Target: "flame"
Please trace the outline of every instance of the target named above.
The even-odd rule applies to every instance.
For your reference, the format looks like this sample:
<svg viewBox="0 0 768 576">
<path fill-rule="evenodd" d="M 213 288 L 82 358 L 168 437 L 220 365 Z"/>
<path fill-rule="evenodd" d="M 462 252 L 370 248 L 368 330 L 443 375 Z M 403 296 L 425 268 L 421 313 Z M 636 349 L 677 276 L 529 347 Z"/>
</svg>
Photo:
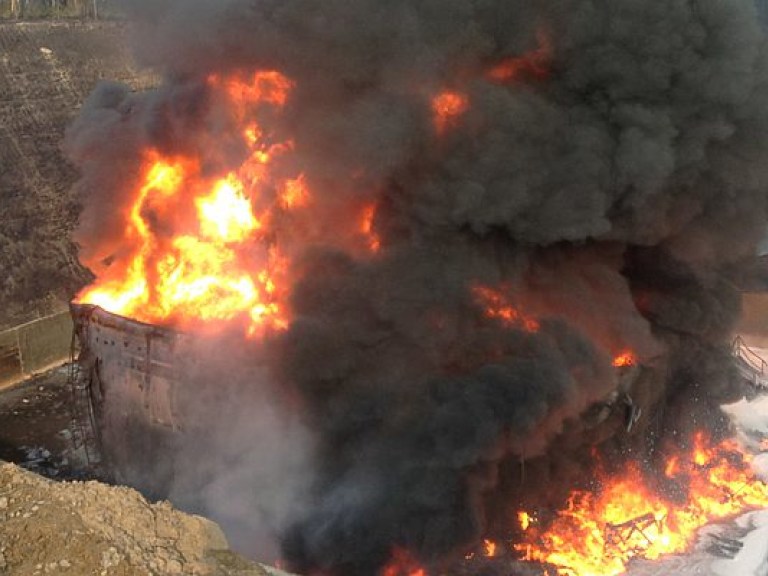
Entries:
<svg viewBox="0 0 768 576">
<path fill-rule="evenodd" d="M 674 478 L 680 471 L 680 460 L 678 456 L 671 456 L 667 461 L 665 467 L 664 473 L 667 478 Z"/>
<path fill-rule="evenodd" d="M 615 576 L 624 573 L 630 559 L 636 556 L 654 560 L 666 554 L 685 552 L 690 546 L 699 528 L 712 521 L 733 516 L 746 510 L 768 506 L 768 486 L 755 478 L 748 465 L 750 458 L 729 441 L 713 447 L 704 434 L 697 434 L 690 454 L 673 456 L 666 464 L 665 475 L 669 481 L 687 489 L 686 501 L 674 502 L 650 488 L 637 465 L 631 465 L 620 476 L 602 479 L 602 488 L 598 491 L 576 491 L 571 494 L 567 507 L 559 512 L 556 520 L 543 531 L 527 528 L 525 541 L 513 546 L 527 560 L 553 564 L 561 575 Z M 521 511 L 517 519 L 526 518 Z"/>
<path fill-rule="evenodd" d="M 196 198 L 195 203 L 199 212 L 200 232 L 203 237 L 219 240 L 224 243 L 241 242 L 250 236 L 251 232 L 260 228 L 261 224 L 253 215 L 249 200 L 245 197 L 242 183 L 231 173 L 226 179 L 218 181 L 210 195 Z"/>
<path fill-rule="evenodd" d="M 532 521 L 532 517 L 528 512 L 524 511 L 519 511 L 517 517 L 518 515 L 518 522 L 523 531 L 526 531 L 531 525 Z"/>
<path fill-rule="evenodd" d="M 540 328 L 540 324 L 535 318 L 525 315 L 509 303 L 503 294 L 499 291 L 483 286 L 474 286 L 473 292 L 478 302 L 484 309 L 485 316 L 488 318 L 498 319 L 506 325 L 511 327 L 515 327 L 532 333 L 537 332 Z"/>
<path fill-rule="evenodd" d="M 497 544 L 491 540 L 485 539 L 483 542 L 484 551 L 486 557 L 495 557 L 497 554 Z"/>
<path fill-rule="evenodd" d="M 241 135 L 249 153 L 238 168 L 216 175 L 203 174 L 204 157 L 165 156 L 157 150 L 143 151 L 143 168 L 134 185 L 136 192 L 130 205 L 125 209 L 124 253 L 115 254 L 107 268 L 97 271 L 97 280 L 77 297 L 79 302 L 95 304 L 111 312 L 157 324 L 169 324 L 182 329 L 216 325 L 216 321 L 242 320 L 249 335 L 261 334 L 267 329 L 282 329 L 287 326 L 288 316 L 283 303 L 289 265 L 276 246 L 276 213 L 301 209 L 310 203 L 311 193 L 303 175 L 282 179 L 271 174 L 274 159 L 293 151 L 292 141 L 272 142 L 275 138 L 251 120 L 250 110 L 257 106 L 284 107 L 294 84 L 278 72 L 260 71 L 250 75 L 211 76 L 207 83 L 215 95 L 224 101 L 233 120 L 242 126 Z"/>
<path fill-rule="evenodd" d="M 489 69 L 486 74 L 487 78 L 498 83 L 506 83 L 526 78 L 531 78 L 541 80 L 546 79 L 550 73 L 550 63 L 552 59 L 553 48 L 550 36 L 544 29 L 540 28 L 536 34 L 538 46 L 535 50 L 518 57 L 511 57 L 503 60 Z"/>
<path fill-rule="evenodd" d="M 360 232 L 366 237 L 368 248 L 373 252 L 378 252 L 381 246 L 381 242 L 379 236 L 374 231 L 373 227 L 376 214 L 376 204 L 371 204 L 364 207 L 360 224 Z"/>
<path fill-rule="evenodd" d="M 446 90 L 433 97 L 432 102 L 433 120 L 437 133 L 441 135 L 463 115 L 469 109 L 469 98 L 464 94 L 456 91 Z"/>
<path fill-rule="evenodd" d="M 262 103 L 272 104 L 278 107 L 284 106 L 294 85 L 292 81 L 279 72 L 271 70 L 258 70 L 249 75 L 243 74 L 238 74 L 222 78 L 216 74 L 209 77 L 209 84 L 218 88 L 223 88 L 233 102 L 238 105 L 238 109 L 241 113 L 244 108 L 253 104 Z"/>
<path fill-rule="evenodd" d="M 392 558 L 388 565 L 380 571 L 379 576 L 427 576 L 427 571 L 422 567 L 405 551 L 401 549 L 397 549 L 392 553 Z"/>
<path fill-rule="evenodd" d="M 284 183 L 280 196 L 280 202 L 282 207 L 289 210 L 296 208 L 305 207 L 309 204 L 310 194 L 304 176 L 300 174 L 299 178 L 288 180 Z"/>
<path fill-rule="evenodd" d="M 629 351 L 625 351 L 613 358 L 613 366 L 617 368 L 634 366 L 637 362 L 636 358 L 633 352 Z"/>
</svg>

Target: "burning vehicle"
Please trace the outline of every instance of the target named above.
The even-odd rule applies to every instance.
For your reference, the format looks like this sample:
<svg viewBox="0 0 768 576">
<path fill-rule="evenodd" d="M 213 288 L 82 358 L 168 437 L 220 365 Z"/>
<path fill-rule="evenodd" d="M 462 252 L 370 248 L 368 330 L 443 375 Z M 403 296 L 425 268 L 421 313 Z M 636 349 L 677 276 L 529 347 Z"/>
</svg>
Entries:
<svg viewBox="0 0 768 576">
<path fill-rule="evenodd" d="M 654 558 L 686 549 L 701 525 L 768 502 L 768 488 L 749 471 L 749 455 L 727 440 L 729 424 L 719 405 L 741 398 L 744 386 L 729 347 L 741 297 L 732 280 L 764 234 L 768 215 L 768 55 L 765 35 L 752 0 L 710 1 L 379 2 L 196 2 L 130 2 L 139 59 L 165 78 L 159 89 L 137 94 L 111 82 L 98 86 L 67 135 L 66 151 L 81 173 L 80 257 L 96 276 L 72 304 L 106 452 L 125 481 L 215 517 L 243 549 L 277 556 L 290 568 L 305 574 L 419 576 L 481 568 L 487 572 L 620 575 L 634 558 Z"/>
</svg>

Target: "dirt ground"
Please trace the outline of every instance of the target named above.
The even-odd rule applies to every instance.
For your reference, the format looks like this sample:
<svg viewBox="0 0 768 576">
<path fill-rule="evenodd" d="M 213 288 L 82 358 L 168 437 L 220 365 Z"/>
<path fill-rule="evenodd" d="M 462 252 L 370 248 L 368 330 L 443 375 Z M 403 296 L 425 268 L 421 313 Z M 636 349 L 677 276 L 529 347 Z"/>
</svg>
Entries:
<svg viewBox="0 0 768 576">
<path fill-rule="evenodd" d="M 281 572 L 249 562 L 229 551 L 225 537 L 217 525 L 206 519 L 177 512 L 168 502 L 150 504 L 136 491 L 123 487 L 112 487 L 96 482 L 56 482 L 9 464 L 0 464 L 0 574 L 27 576 L 70 574 L 74 576 L 142 576 L 189 575 L 212 576 L 277 576 Z"/>
<path fill-rule="evenodd" d="M 9 327 L 52 313 L 64 307 L 71 297 L 88 279 L 88 274 L 77 261 L 76 247 L 71 238 L 79 210 L 79 200 L 73 186 L 78 175 L 65 158 L 62 148 L 64 134 L 84 101 L 100 79 L 123 82 L 137 90 L 145 89 L 158 81 L 153 75 L 136 67 L 126 45 L 126 26 L 120 22 L 91 22 L 50 20 L 31 22 L 0 22 L 0 186 L 0 268 L 3 272 L 0 281 L 0 328 Z"/>
<path fill-rule="evenodd" d="M 74 439 L 75 415 L 72 409 L 73 404 L 72 389 L 68 382 L 69 366 L 65 365 L 35 377 L 0 393 L 0 460 L 16 463 L 26 468 L 50 477 L 75 478 L 88 477 L 87 463 L 82 452 L 76 449 Z"/>
<path fill-rule="evenodd" d="M 36 461 L 41 467 L 50 467 L 50 475 L 56 475 L 56 470 L 62 467 L 64 455 L 71 447 L 71 434 L 72 414 L 70 408 L 72 395 L 67 382 L 67 366 L 63 366 L 22 383 L 0 393 L 0 460 L 34 467 Z M 45 466 L 43 460 L 48 461 Z"/>
</svg>

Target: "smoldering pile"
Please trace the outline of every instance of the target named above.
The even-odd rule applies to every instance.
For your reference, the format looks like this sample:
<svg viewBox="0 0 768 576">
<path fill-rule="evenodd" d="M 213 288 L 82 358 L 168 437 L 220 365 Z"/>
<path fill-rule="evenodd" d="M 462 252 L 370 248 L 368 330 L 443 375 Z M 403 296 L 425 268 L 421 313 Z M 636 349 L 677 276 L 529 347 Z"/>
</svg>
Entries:
<svg viewBox="0 0 768 576">
<path fill-rule="evenodd" d="M 87 259 L 111 237 L 141 150 L 152 148 L 171 154 L 196 150 L 215 169 L 237 164 L 243 151 L 219 120 L 205 87 L 208 76 L 243 70 L 278 70 L 296 82 L 283 116 L 263 119 L 275 133 L 291 135 L 295 148 L 286 170 L 303 171 L 314 198 L 311 230 L 292 245 L 291 325 L 265 343 L 270 385 L 287 392 L 313 439 L 312 472 L 303 510 L 280 520 L 281 553 L 294 568 L 307 573 L 374 574 L 400 549 L 427 564 L 451 560 L 492 531 L 504 531 L 504 516 L 514 502 L 545 503 L 588 478 L 595 444 L 618 465 L 628 456 L 651 462 L 668 438 L 717 419 L 715 407 L 736 394 L 726 346 L 740 301 L 731 279 L 765 233 L 768 167 L 768 118 L 765 38 L 751 0 L 688 0 L 406 1 L 198 0 L 130 1 L 139 59 L 164 74 L 161 88 L 139 95 L 108 83 L 97 88 L 68 136 L 68 153 L 82 171 L 83 215 L 79 239 Z M 630 436 L 620 418 L 586 426 L 580 415 L 618 389 L 612 357 L 627 349 L 655 367 L 657 375 L 635 399 L 644 412 Z M 374 229 L 380 248 L 363 258 L 335 234 L 351 206 L 375 203 Z M 462 95 L 468 105 L 446 130 L 435 130 L 433 98 L 446 89 Z M 489 315 L 485 289 L 536 322 L 536 330 Z M 198 424 L 216 438 L 249 438 L 205 417 Z M 236 488 L 249 494 L 258 459 L 247 458 Z M 488 73 L 504 62 L 528 63 L 505 77 Z M 519 459 L 530 460 L 525 483 L 519 481 Z M 245 415 L 253 408 L 231 399 Z"/>
</svg>

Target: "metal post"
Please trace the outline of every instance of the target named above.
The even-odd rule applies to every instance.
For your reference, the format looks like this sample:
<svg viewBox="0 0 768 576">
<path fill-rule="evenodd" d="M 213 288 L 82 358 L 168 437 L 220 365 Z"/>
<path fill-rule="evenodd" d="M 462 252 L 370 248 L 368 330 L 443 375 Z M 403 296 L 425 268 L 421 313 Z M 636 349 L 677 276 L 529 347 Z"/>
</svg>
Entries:
<svg viewBox="0 0 768 576">
<path fill-rule="evenodd" d="M 19 363 L 21 375 L 22 380 L 26 376 L 26 372 L 24 358 L 20 336 L 21 330 L 17 328 L 16 331 L 16 344 L 18 352 L 19 358 Z"/>
</svg>

